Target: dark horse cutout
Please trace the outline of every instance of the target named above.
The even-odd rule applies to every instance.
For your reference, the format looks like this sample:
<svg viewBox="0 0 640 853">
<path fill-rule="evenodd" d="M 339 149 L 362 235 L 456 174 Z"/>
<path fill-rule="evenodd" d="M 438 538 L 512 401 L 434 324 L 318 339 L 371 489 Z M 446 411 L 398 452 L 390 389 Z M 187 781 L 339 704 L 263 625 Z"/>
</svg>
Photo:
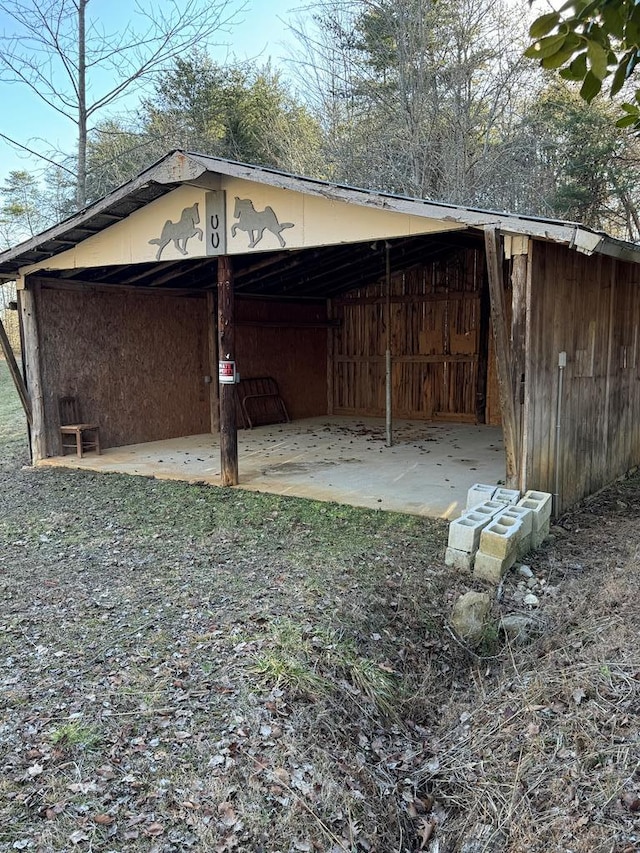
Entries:
<svg viewBox="0 0 640 853">
<path fill-rule="evenodd" d="M 235 197 L 234 218 L 239 220 L 231 226 L 231 237 L 235 237 L 238 230 L 247 232 L 249 239 L 249 248 L 253 248 L 262 240 L 265 230 L 271 231 L 277 238 L 282 248 L 287 245 L 281 234 L 283 230 L 294 227 L 294 223 L 279 223 L 278 218 L 272 208 L 268 206 L 262 211 L 257 211 L 250 199 L 242 199 Z"/>
<path fill-rule="evenodd" d="M 160 237 L 149 240 L 149 244 L 157 244 L 159 248 L 155 259 L 159 261 L 164 249 L 172 240 L 176 249 L 183 255 L 187 255 L 186 245 L 188 240 L 196 235 L 202 241 L 203 231 L 197 226 L 200 221 L 198 202 L 190 207 L 184 208 L 178 222 L 167 220 L 164 225 Z"/>
</svg>

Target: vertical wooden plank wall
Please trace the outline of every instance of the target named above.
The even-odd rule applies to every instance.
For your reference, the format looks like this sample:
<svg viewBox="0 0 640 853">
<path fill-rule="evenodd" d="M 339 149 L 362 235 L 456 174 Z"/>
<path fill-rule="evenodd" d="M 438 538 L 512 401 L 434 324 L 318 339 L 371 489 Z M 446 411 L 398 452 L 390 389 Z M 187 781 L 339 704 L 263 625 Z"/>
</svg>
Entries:
<svg viewBox="0 0 640 853">
<path fill-rule="evenodd" d="M 554 491 L 556 448 L 556 415 L 558 384 L 558 353 L 567 352 L 560 425 L 559 462 L 562 474 L 559 506 L 560 511 L 600 488 L 640 463 L 640 380 L 639 342 L 640 302 L 640 267 L 601 256 L 589 257 L 559 246 L 537 242 L 533 249 L 530 367 L 527 392 L 530 402 L 527 421 L 528 437 L 527 467 L 529 487 Z"/>
</svg>

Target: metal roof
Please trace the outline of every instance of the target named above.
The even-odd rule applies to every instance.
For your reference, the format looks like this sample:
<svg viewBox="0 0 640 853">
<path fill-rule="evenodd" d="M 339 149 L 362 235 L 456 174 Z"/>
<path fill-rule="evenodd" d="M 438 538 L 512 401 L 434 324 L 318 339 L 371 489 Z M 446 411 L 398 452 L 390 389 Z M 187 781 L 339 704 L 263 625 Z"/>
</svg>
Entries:
<svg viewBox="0 0 640 853">
<path fill-rule="evenodd" d="M 640 245 L 623 241 L 576 223 L 500 212 L 412 198 L 395 194 L 355 188 L 291 174 L 267 167 L 244 164 L 205 155 L 177 150 L 171 152 L 127 183 L 62 222 L 7 251 L 0 253 L 0 282 L 15 279 L 21 267 L 37 264 L 78 244 L 182 184 L 207 185 L 207 179 L 215 175 L 225 175 L 356 205 L 439 220 L 465 226 L 476 233 L 485 226 L 493 226 L 502 231 L 559 243 L 587 254 L 599 253 L 640 264 Z M 199 262 L 203 259 L 179 262 L 178 268 Z M 165 265 L 153 265 L 156 272 Z"/>
</svg>

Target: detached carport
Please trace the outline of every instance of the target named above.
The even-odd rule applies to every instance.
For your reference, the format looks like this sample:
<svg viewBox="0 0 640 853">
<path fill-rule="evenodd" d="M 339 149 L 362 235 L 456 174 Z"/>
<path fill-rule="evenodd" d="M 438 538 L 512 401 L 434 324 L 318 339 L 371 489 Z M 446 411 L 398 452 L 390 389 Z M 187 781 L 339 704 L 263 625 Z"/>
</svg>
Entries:
<svg viewBox="0 0 640 853">
<path fill-rule="evenodd" d="M 363 191 L 199 155 L 173 152 L 123 187 L 63 223 L 0 256 L 0 278 L 17 280 L 26 383 L 13 371 L 30 421 L 33 462 L 53 461 L 59 452 L 58 397 L 69 394 L 81 399 L 86 420 L 98 422 L 105 449 L 219 433 L 222 484 L 238 483 L 237 386 L 228 379 L 269 376 L 276 380 L 292 419 L 383 418 L 385 445 L 392 444 L 394 423 L 426 424 L 423 435 L 435 437 L 441 424 L 503 429 L 507 481 L 522 488 L 560 486 L 570 502 L 639 460 L 640 448 L 633 437 L 613 455 L 609 447 L 592 478 L 578 481 L 564 459 L 570 447 L 554 422 L 559 384 L 554 367 L 563 317 L 576 331 L 572 365 L 593 370 L 600 350 L 609 351 L 607 418 L 630 417 L 638 406 L 637 391 L 629 384 L 629 407 L 614 392 L 617 324 L 637 296 L 613 288 L 615 264 L 602 254 L 636 262 L 638 250 L 578 226 L 476 210 Z M 581 312 L 597 311 L 605 287 L 609 301 L 608 328 L 576 328 L 568 302 L 559 314 L 551 299 L 560 286 L 570 287 L 581 279 Z M 630 287 L 636 263 L 617 263 Z M 580 393 L 571 418 L 594 402 Z M 428 461 L 415 455 L 428 483 Z M 579 356 L 582 334 L 591 350 Z"/>
</svg>

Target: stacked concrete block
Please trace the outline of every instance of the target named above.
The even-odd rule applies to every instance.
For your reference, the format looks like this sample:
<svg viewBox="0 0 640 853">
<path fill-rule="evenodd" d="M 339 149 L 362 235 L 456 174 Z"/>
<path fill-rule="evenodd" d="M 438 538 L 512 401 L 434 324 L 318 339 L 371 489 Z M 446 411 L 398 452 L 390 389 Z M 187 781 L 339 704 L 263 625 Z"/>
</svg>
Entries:
<svg viewBox="0 0 640 853">
<path fill-rule="evenodd" d="M 451 523 L 449 529 L 448 545 L 445 555 L 445 563 L 455 568 L 468 571 L 472 570 L 474 557 L 479 545 L 482 530 L 492 521 L 496 510 L 485 507 L 483 512 L 469 511 Z"/>
<path fill-rule="evenodd" d="M 531 545 L 532 549 L 538 548 L 549 534 L 550 530 L 550 520 L 552 504 L 552 497 L 550 493 L 541 492 L 533 490 L 529 490 L 523 496 L 517 505 L 525 508 L 531 511 L 532 515 L 532 536 Z"/>
<path fill-rule="evenodd" d="M 518 505 L 509 505 L 499 517 L 505 516 L 509 518 L 521 519 L 521 528 L 519 541 L 517 547 L 517 557 L 520 558 L 529 552 L 532 548 L 533 516 L 531 509 Z"/>
<path fill-rule="evenodd" d="M 479 513 L 491 518 L 505 510 L 505 504 L 501 502 L 489 499 L 469 510 L 465 510 L 462 515 L 466 515 L 472 512 L 475 513 Z"/>
<path fill-rule="evenodd" d="M 474 576 L 495 583 L 499 583 L 505 573 L 516 561 L 522 528 L 522 522 L 520 518 L 508 516 L 503 512 L 482 530 L 480 538 L 480 546 L 474 561 Z"/>
<path fill-rule="evenodd" d="M 507 505 L 515 505 L 520 498 L 520 491 L 511 489 L 501 488 L 497 488 L 494 493 L 492 499 Z"/>
<path fill-rule="evenodd" d="M 468 491 L 466 506 L 467 510 L 475 508 L 479 504 L 491 499 L 498 488 L 494 485 L 480 484 L 474 484 Z"/>
<path fill-rule="evenodd" d="M 550 532 L 551 494 L 530 490 L 520 499 L 520 494 L 517 490 L 476 483 L 468 492 L 466 509 L 461 516 L 450 524 L 448 544 L 445 557 L 446 564 L 455 568 L 468 571 L 473 570 L 474 576 L 497 584 L 518 559 L 541 544 Z"/>
</svg>

